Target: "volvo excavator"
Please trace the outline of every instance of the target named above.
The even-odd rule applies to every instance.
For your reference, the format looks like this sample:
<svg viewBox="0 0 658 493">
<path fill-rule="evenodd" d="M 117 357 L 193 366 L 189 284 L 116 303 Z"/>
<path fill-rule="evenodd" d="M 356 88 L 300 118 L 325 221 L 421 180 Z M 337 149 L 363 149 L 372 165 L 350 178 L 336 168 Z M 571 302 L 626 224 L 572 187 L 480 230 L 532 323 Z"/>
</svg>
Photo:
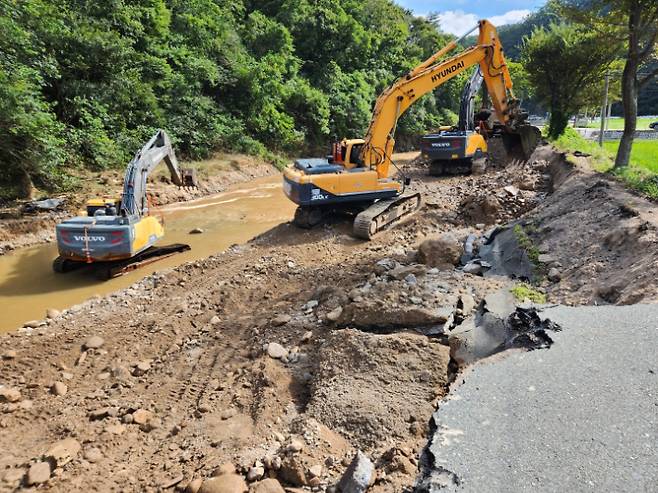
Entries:
<svg viewBox="0 0 658 493">
<path fill-rule="evenodd" d="M 537 145 L 540 135 L 539 130 L 525 123 L 528 114 L 521 110 L 519 100 L 514 97 L 512 81 L 504 58 L 503 49 L 495 27 L 488 20 L 482 20 L 461 38 L 453 41 L 397 81 L 380 95 L 376 102 L 368 130 L 364 139 L 347 139 L 333 145 L 331 155 L 326 158 L 299 159 L 284 171 L 284 193 L 298 205 L 293 223 L 305 229 L 319 224 L 327 212 L 344 211 L 354 214 L 353 232 L 356 237 L 369 239 L 379 232 L 390 227 L 416 212 L 423 204 L 419 193 L 404 193 L 409 180 L 400 173 L 390 177 L 395 139 L 395 131 L 400 116 L 419 99 L 461 73 L 476 65 L 480 67 L 498 122 L 495 127 L 495 132 L 505 136 L 504 141 L 509 147 L 522 147 L 528 155 Z M 450 58 L 442 59 L 450 52 L 457 48 L 460 42 L 479 28 L 479 34 L 475 45 Z"/>
<path fill-rule="evenodd" d="M 103 279 L 115 277 L 143 265 L 189 249 L 189 245 L 179 244 L 156 247 L 155 243 L 164 236 L 164 227 L 159 219 L 149 214 L 149 205 L 146 190 L 148 176 L 154 168 L 164 161 L 168 167 L 173 183 L 181 187 L 195 188 L 197 184 L 194 170 L 180 168 L 169 138 L 164 130 L 158 130 L 128 164 L 125 174 L 121 199 L 92 199 L 87 202 L 87 215 L 68 219 L 56 226 L 56 234 L 59 256 L 53 261 L 53 270 L 58 273 L 65 273 L 92 263 L 98 276 Z"/>
<path fill-rule="evenodd" d="M 488 132 L 494 129 L 489 127 L 492 112 L 484 108 L 475 115 L 475 99 L 482 85 L 484 78 L 480 67 L 478 66 L 466 83 L 462 91 L 458 124 L 454 126 L 441 127 L 437 133 L 432 133 L 422 137 L 420 145 L 421 153 L 424 160 L 429 163 L 429 176 L 438 176 L 449 174 L 467 173 L 475 170 L 484 171 L 486 167 L 489 145 L 495 137 L 488 139 Z"/>
</svg>

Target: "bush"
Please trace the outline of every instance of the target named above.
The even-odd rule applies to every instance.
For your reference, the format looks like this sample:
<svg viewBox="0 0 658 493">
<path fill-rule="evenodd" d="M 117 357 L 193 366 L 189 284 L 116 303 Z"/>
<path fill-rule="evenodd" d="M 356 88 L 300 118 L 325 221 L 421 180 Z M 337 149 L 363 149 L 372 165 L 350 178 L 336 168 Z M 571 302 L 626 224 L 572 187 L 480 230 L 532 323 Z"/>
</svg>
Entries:
<svg viewBox="0 0 658 493">
<path fill-rule="evenodd" d="M 614 169 L 614 155 L 612 151 L 608 149 L 599 147 L 596 142 L 586 140 L 573 128 L 567 127 L 562 135 L 551 142 L 559 149 L 563 151 L 572 152 L 578 151 L 590 154 L 590 162 L 592 167 L 599 172 L 609 173 L 613 176 L 620 180 L 629 187 L 640 192 L 653 200 L 658 200 L 658 175 L 650 170 L 636 165 L 632 162 L 633 158 L 631 154 L 631 166 L 620 169 Z"/>
</svg>

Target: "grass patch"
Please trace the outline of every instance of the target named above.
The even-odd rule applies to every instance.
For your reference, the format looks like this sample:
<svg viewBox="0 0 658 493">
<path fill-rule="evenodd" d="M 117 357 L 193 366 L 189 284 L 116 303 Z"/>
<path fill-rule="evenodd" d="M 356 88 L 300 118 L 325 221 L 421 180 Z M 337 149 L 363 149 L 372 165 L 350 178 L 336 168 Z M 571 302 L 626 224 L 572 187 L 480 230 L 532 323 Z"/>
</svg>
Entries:
<svg viewBox="0 0 658 493">
<path fill-rule="evenodd" d="M 655 174 L 658 174 L 658 140 L 634 140 L 631 155 L 632 166 L 644 169 Z M 619 141 L 606 141 L 604 144 L 604 149 L 612 155 L 616 155 L 617 150 L 619 146 Z"/>
<path fill-rule="evenodd" d="M 578 132 L 571 128 L 567 128 L 564 134 L 552 142 L 560 151 L 571 152 L 580 151 L 591 155 L 590 162 L 592 167 L 597 171 L 611 174 L 620 180 L 627 186 L 642 193 L 652 200 L 658 200 L 658 141 L 648 141 L 634 140 L 630 166 L 621 170 L 614 170 L 614 159 L 619 142 L 615 141 L 604 142 L 604 148 L 599 147 L 596 142 L 584 139 Z"/>
<path fill-rule="evenodd" d="M 612 155 L 609 151 L 604 148 L 599 147 L 596 142 L 584 139 L 574 128 L 567 127 L 565 131 L 559 138 L 551 141 L 560 151 L 572 153 L 578 151 L 591 155 L 592 166 L 598 171 L 607 171 L 614 163 Z"/>
<path fill-rule="evenodd" d="M 514 226 L 513 231 L 519 245 L 526 253 L 531 262 L 537 267 L 540 265 L 539 258 L 540 253 L 538 249 L 521 225 L 518 224 Z"/>
<path fill-rule="evenodd" d="M 527 299 L 534 303 L 541 304 L 545 304 L 547 300 L 545 294 L 540 292 L 527 283 L 519 283 L 510 289 L 511 294 L 513 295 L 515 299 L 522 302 Z"/>
</svg>

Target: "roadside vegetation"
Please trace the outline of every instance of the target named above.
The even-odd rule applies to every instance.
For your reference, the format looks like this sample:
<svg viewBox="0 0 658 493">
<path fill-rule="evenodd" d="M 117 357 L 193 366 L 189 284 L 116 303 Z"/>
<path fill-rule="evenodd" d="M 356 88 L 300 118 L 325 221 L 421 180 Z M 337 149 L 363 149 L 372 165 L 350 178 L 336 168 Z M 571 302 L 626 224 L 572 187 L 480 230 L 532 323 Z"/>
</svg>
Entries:
<svg viewBox="0 0 658 493">
<path fill-rule="evenodd" d="M 530 261 L 537 267 L 540 265 L 539 260 L 539 256 L 540 254 L 538 248 L 534 244 L 528 233 L 534 229 L 530 224 L 525 228 L 519 224 L 514 226 L 513 231 L 519 245 L 526 253 Z"/>
<path fill-rule="evenodd" d="M 633 145 L 631 157 L 631 166 L 633 167 L 642 168 L 658 175 L 658 140 L 636 140 Z M 616 153 L 619 143 L 618 141 L 604 141 L 604 148 L 611 153 Z"/>
<path fill-rule="evenodd" d="M 510 289 L 511 294 L 513 295 L 515 299 L 521 302 L 528 300 L 534 303 L 541 304 L 545 304 L 547 300 L 546 295 L 527 283 L 518 283 Z"/>
<path fill-rule="evenodd" d="M 620 143 L 616 141 L 604 142 L 604 148 L 599 147 L 597 142 L 586 140 L 572 128 L 567 128 L 563 134 L 552 142 L 560 150 L 572 153 L 578 151 L 590 155 L 590 161 L 594 169 L 600 172 L 610 173 L 631 188 L 642 193 L 652 200 L 658 200 L 658 141 L 635 141 L 633 147 L 630 166 L 619 169 L 614 166 L 617 147 Z"/>
</svg>

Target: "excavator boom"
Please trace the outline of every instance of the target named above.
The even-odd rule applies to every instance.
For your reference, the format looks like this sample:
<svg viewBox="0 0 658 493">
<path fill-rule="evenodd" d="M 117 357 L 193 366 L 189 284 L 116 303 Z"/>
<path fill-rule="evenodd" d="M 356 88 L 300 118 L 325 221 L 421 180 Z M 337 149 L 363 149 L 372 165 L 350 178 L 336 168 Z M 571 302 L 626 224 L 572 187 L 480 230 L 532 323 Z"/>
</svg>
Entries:
<svg viewBox="0 0 658 493">
<path fill-rule="evenodd" d="M 442 61 L 437 61 L 458 46 L 459 40 L 452 42 L 399 80 L 381 94 L 376 103 L 361 155 L 361 159 L 368 165 L 376 168 L 380 178 L 387 177 L 395 143 L 394 134 L 400 116 L 419 98 L 472 67 L 479 65 L 498 120 L 511 133 L 515 133 L 526 117 L 520 109 L 518 100 L 514 97 L 512 80 L 505 59 L 502 46 L 495 28 L 489 21 L 482 20 L 478 22 L 479 34 L 476 45 L 452 57 Z"/>
<path fill-rule="evenodd" d="M 147 178 L 154 168 L 164 161 L 168 168 L 173 182 L 180 187 L 197 187 L 196 178 L 193 170 L 181 170 L 169 137 L 164 130 L 158 130 L 155 134 L 131 160 L 126 170 L 121 203 L 121 212 L 123 216 L 138 215 L 142 216 L 148 214 L 148 206 L 146 196 L 146 190 Z"/>
</svg>

